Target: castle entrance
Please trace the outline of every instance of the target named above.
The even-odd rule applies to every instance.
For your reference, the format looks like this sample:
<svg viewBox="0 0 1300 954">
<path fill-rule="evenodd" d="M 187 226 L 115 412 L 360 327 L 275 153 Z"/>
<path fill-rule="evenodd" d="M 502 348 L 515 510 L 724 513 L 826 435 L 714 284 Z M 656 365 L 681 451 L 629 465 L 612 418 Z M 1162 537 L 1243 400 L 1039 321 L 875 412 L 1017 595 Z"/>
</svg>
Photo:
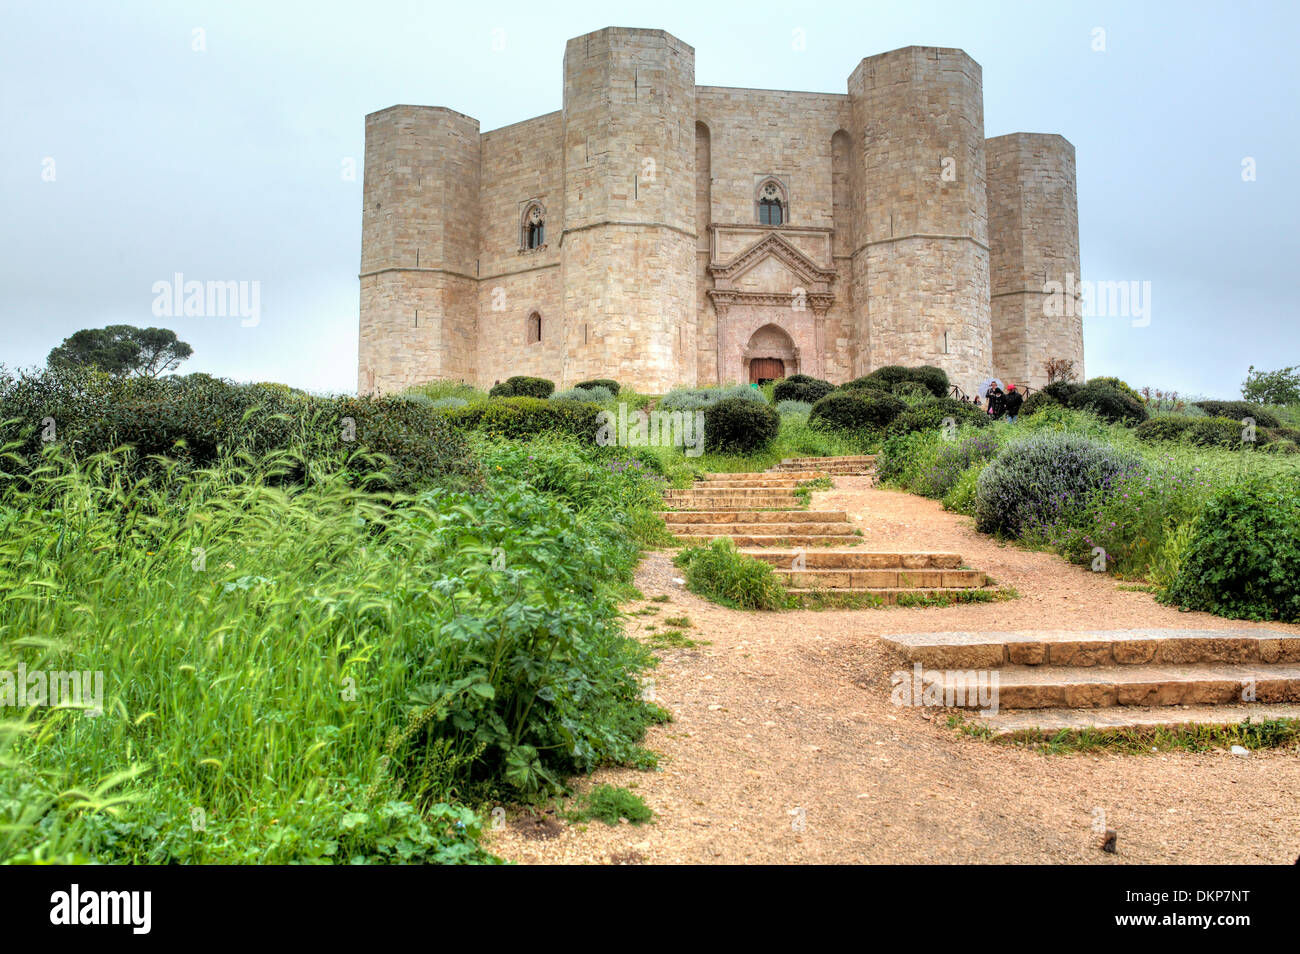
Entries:
<svg viewBox="0 0 1300 954">
<path fill-rule="evenodd" d="M 777 358 L 754 358 L 750 360 L 749 373 L 749 383 L 761 383 L 765 381 L 785 378 L 784 362 Z"/>
</svg>

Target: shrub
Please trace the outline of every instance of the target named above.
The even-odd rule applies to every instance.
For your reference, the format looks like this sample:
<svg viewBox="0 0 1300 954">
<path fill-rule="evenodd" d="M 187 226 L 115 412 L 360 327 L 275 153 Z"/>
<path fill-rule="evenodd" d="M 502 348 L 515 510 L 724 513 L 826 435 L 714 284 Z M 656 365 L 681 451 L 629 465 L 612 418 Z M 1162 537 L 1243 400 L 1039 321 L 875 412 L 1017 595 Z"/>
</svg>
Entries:
<svg viewBox="0 0 1300 954">
<path fill-rule="evenodd" d="M 803 401 L 786 399 L 779 401 L 777 405 L 777 412 L 782 415 L 790 414 L 807 415 L 811 412 L 812 404 Z"/>
<path fill-rule="evenodd" d="M 448 396 L 434 400 L 429 405 L 436 409 L 442 409 L 462 407 L 466 406 L 469 402 L 464 398 L 452 396 Z"/>
<path fill-rule="evenodd" d="M 850 380 L 840 387 L 840 391 L 874 391 L 889 394 L 891 385 L 872 375 L 868 375 Z"/>
<path fill-rule="evenodd" d="M 776 577 L 770 563 L 738 552 L 729 538 L 719 538 L 704 546 L 684 548 L 674 559 L 674 565 L 684 568 L 688 589 L 713 601 L 741 609 L 774 610 L 786 608 L 791 600 Z"/>
<path fill-rule="evenodd" d="M 543 378 L 524 376 L 512 376 L 505 381 L 493 386 L 489 393 L 490 397 L 525 397 L 546 398 L 550 396 L 556 388 L 554 382 Z"/>
<path fill-rule="evenodd" d="M 557 391 L 550 395 L 549 400 L 560 400 L 583 401 L 601 404 L 609 402 L 613 396 L 612 392 L 603 386 L 583 387 L 579 386 L 563 391 Z"/>
<path fill-rule="evenodd" d="M 525 439 L 534 435 L 552 431 L 566 433 L 585 441 L 594 441 L 598 428 L 597 418 L 602 408 L 592 403 L 563 400 L 553 401 L 527 397 L 495 399 L 441 412 L 456 426 L 514 439 Z"/>
<path fill-rule="evenodd" d="M 780 415 L 769 405 L 737 397 L 729 397 L 704 408 L 705 436 L 705 448 L 710 451 L 729 453 L 752 453 L 767 447 L 776 437 L 780 427 Z"/>
<path fill-rule="evenodd" d="M 1262 406 L 1244 401 L 1227 401 L 1205 400 L 1196 402 L 1196 406 L 1203 410 L 1212 417 L 1220 417 L 1234 419 L 1238 422 L 1247 417 L 1253 418 L 1258 427 L 1279 427 L 1282 422 L 1275 414 Z"/>
<path fill-rule="evenodd" d="M 1039 392 L 1044 394 L 1058 403 L 1069 406 L 1072 398 L 1083 386 L 1075 381 L 1056 381 L 1047 385 Z"/>
<path fill-rule="evenodd" d="M 458 398 L 468 403 L 484 400 L 489 396 L 485 391 L 468 382 L 438 380 L 415 385 L 407 389 L 406 394 L 420 394 L 430 399 L 435 403 L 445 398 L 452 397 Z"/>
<path fill-rule="evenodd" d="M 933 498 L 943 498 L 968 468 L 985 463 L 995 457 L 998 452 L 998 442 L 991 433 L 979 433 L 965 436 L 954 441 L 944 441 L 939 446 L 932 465 L 922 471 L 909 489 L 916 493 Z"/>
<path fill-rule="evenodd" d="M 865 428 L 881 429 L 887 426 L 906 410 L 906 404 L 893 396 L 872 391 L 860 391 L 838 391 L 825 396 L 814 404 L 810 413 L 810 423 L 820 427 L 839 430 L 859 430 Z"/>
<path fill-rule="evenodd" d="M 620 383 L 611 379 L 594 379 L 586 381 L 578 382 L 574 387 L 588 389 L 598 387 L 602 387 L 609 391 L 612 396 L 617 396 L 620 390 Z"/>
<path fill-rule="evenodd" d="M 942 500 L 943 507 L 948 510 L 969 515 L 973 515 L 978 479 L 984 468 L 984 464 L 976 464 L 960 473 L 947 492 L 943 495 Z"/>
<path fill-rule="evenodd" d="M 1020 417 L 1028 417 L 1050 405 L 1060 405 L 1051 395 L 1042 390 L 1039 390 L 1030 395 L 1023 404 L 1020 411 Z"/>
<path fill-rule="evenodd" d="M 986 412 L 972 404 L 951 398 L 943 398 L 904 411 L 889 425 L 889 433 L 894 434 L 903 434 L 923 430 L 940 430 L 944 428 L 946 420 L 951 419 L 958 425 L 988 426 L 992 421 Z"/>
<path fill-rule="evenodd" d="M 132 449 L 124 459 L 130 475 L 158 474 L 166 466 L 150 458 L 155 455 L 174 462 L 173 476 L 216 465 L 223 458 L 242 451 L 259 460 L 276 454 L 284 457 L 276 478 L 280 483 L 307 480 L 310 472 L 344 464 L 357 480 L 385 472 L 379 483 L 393 490 L 410 491 L 441 482 L 475 484 L 479 476 L 468 446 L 424 397 L 318 397 L 264 385 L 242 385 L 203 374 L 155 379 L 115 379 L 71 369 L 0 377 L 0 421 L 18 417 L 19 423 L 0 427 L 0 440 L 18 442 L 17 453 L 31 468 L 41 452 L 41 420 L 49 416 L 55 419 L 56 441 L 78 459 L 127 445 Z"/>
<path fill-rule="evenodd" d="M 935 400 L 935 396 L 926 386 L 916 381 L 903 381 L 895 384 L 890 388 L 890 393 L 908 405 L 913 406 Z"/>
<path fill-rule="evenodd" d="M 905 382 L 913 382 L 921 384 L 936 398 L 946 397 L 950 389 L 950 384 L 947 374 L 943 369 L 932 366 L 907 367 L 894 365 L 880 367 L 863 378 L 857 379 L 846 386 L 854 385 L 862 381 L 874 381 L 884 390 L 891 390 L 895 385 Z"/>
<path fill-rule="evenodd" d="M 776 383 L 773 390 L 773 397 L 778 403 L 784 401 L 796 401 L 805 403 L 810 405 L 835 390 L 835 386 L 828 381 L 801 374 L 797 374 Z"/>
<path fill-rule="evenodd" d="M 1148 419 L 1137 426 L 1134 430 L 1134 436 L 1140 441 L 1147 443 L 1166 441 L 1170 442 L 1179 440 L 1197 419 L 1191 417 L 1168 415 L 1164 415 Z"/>
<path fill-rule="evenodd" d="M 724 399 L 738 399 L 760 404 L 767 404 L 767 398 L 760 389 L 739 385 L 723 387 L 699 388 L 685 388 L 672 390 L 659 401 L 658 408 L 665 410 L 695 411 L 703 409 Z"/>
<path fill-rule="evenodd" d="M 1092 494 L 1104 492 L 1123 475 L 1136 471 L 1142 466 L 1139 458 L 1102 442 L 1065 432 L 1047 431 L 1008 444 L 980 475 L 977 486 L 975 506 L 976 528 L 984 532 L 1020 537 L 1031 531 L 1045 531 L 1059 519 L 1084 506 Z"/>
<path fill-rule="evenodd" d="M 1181 438 L 1184 443 L 1200 447 L 1215 447 L 1227 449 L 1237 449 L 1242 447 L 1244 426 L 1238 421 L 1223 417 L 1208 417 L 1191 421 L 1183 431 Z"/>
<path fill-rule="evenodd" d="M 1067 404 L 1072 408 L 1091 411 L 1110 423 L 1123 424 L 1136 424 L 1146 420 L 1148 416 L 1144 402 L 1137 395 L 1113 386 L 1102 379 L 1093 379 L 1073 393 Z"/>
<path fill-rule="evenodd" d="M 1139 402 L 1146 403 L 1142 395 L 1121 379 L 1113 376 L 1098 376 L 1088 380 L 1085 386 L 1096 385 L 1109 387 L 1122 392 L 1134 400 Z"/>
<path fill-rule="evenodd" d="M 1224 488 L 1213 495 L 1193 523 L 1190 540 L 1166 597 L 1177 605 L 1232 618 L 1293 621 L 1300 619 L 1300 507 L 1295 486 L 1271 485 L 1256 480 Z"/>
</svg>

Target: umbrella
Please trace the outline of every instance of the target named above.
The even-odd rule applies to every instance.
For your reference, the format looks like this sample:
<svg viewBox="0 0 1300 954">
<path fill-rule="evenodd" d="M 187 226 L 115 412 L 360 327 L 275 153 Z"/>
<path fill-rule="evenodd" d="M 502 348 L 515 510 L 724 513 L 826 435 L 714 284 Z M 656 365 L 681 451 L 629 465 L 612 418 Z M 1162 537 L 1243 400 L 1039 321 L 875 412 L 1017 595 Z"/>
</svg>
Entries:
<svg viewBox="0 0 1300 954">
<path fill-rule="evenodd" d="M 1000 389 L 1005 390 L 1001 380 L 996 378 L 989 378 L 982 382 L 979 386 L 977 393 L 981 398 L 986 397 L 990 388 L 996 385 Z"/>
</svg>

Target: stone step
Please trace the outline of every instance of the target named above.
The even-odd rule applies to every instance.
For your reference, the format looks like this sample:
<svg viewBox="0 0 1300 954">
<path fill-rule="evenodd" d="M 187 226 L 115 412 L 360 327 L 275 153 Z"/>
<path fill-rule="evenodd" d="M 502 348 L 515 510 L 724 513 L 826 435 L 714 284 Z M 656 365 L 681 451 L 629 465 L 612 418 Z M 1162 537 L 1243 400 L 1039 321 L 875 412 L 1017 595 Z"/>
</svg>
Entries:
<svg viewBox="0 0 1300 954">
<path fill-rule="evenodd" d="M 1248 701 L 1279 703 L 1300 701 L 1300 665 L 1242 665 L 1205 663 L 1182 666 L 1152 665 L 1097 667 L 1002 667 L 998 672 L 997 702 L 1000 709 L 1077 708 L 1125 706 L 1216 705 L 1239 703 L 1248 692 Z M 935 669 L 944 685 L 956 685 L 963 676 L 961 671 Z M 964 701 L 970 709 L 979 703 L 968 696 Z"/>
<path fill-rule="evenodd" d="M 911 587 L 903 588 L 855 588 L 830 589 L 788 588 L 787 593 L 796 597 L 803 603 L 843 604 L 868 603 L 885 606 L 891 606 L 910 599 L 945 599 L 959 601 L 977 591 L 970 588 Z"/>
<path fill-rule="evenodd" d="M 791 470 L 775 474 L 769 471 L 759 472 L 711 473 L 706 475 L 706 479 L 711 483 L 725 481 L 745 482 L 756 478 L 765 479 L 775 479 L 801 481 L 811 481 L 827 475 L 823 471 L 817 470 Z"/>
<path fill-rule="evenodd" d="M 806 523 L 795 522 L 783 523 L 711 523 L 676 523 L 669 525 L 670 531 L 679 536 L 727 536 L 759 534 L 766 536 L 798 536 L 839 537 L 850 543 L 860 538 L 849 523 Z"/>
<path fill-rule="evenodd" d="M 1249 719 L 1254 724 L 1277 719 L 1300 720 L 1300 705 L 1268 705 L 1255 704 L 1148 707 L 1129 706 L 1074 709 L 1049 708 L 1000 711 L 981 716 L 976 724 L 987 728 L 994 736 L 1057 737 L 1063 732 L 1076 733 L 1091 730 L 1123 729 L 1128 730 L 1181 729 L 1194 730 L 1201 727 L 1220 727 L 1240 725 Z"/>
<path fill-rule="evenodd" d="M 793 569 L 793 560 L 802 556 L 804 568 L 809 570 L 832 569 L 937 569 L 958 569 L 962 564 L 961 554 L 952 553 L 892 552 L 857 550 L 821 550 L 804 554 L 794 551 L 776 551 L 769 550 L 749 554 L 772 563 L 780 568 Z"/>
<path fill-rule="evenodd" d="M 771 523 L 827 524 L 846 524 L 849 516 L 843 511 L 725 511 L 666 511 L 659 514 L 670 526 L 725 523 L 729 524 L 752 523 L 766 524 Z"/>
<path fill-rule="evenodd" d="M 758 512 L 778 512 L 787 513 L 804 512 L 802 502 L 796 499 L 782 498 L 770 500 L 746 500 L 722 499 L 694 500 L 690 498 L 666 499 L 664 504 L 675 512 L 716 512 L 729 511 L 735 513 Z"/>
<path fill-rule="evenodd" d="M 703 542 L 724 538 L 731 539 L 737 548 L 797 547 L 843 546 L 857 537 L 848 535 L 803 533 L 773 534 L 710 533 L 692 533 L 687 535 L 692 543 Z"/>
<path fill-rule="evenodd" d="M 908 661 L 938 668 L 999 668 L 1006 665 L 1040 666 L 1109 667 L 1152 664 L 1175 665 L 1198 663 L 1300 663 L 1300 634 L 1282 630 L 1243 627 L 1217 630 L 1163 628 L 1087 631 L 1047 630 L 888 634 L 881 640 L 900 651 Z"/>
<path fill-rule="evenodd" d="M 794 488 L 734 487 L 711 487 L 672 488 L 665 490 L 665 496 L 693 496 L 703 498 L 711 496 L 734 496 L 738 498 L 776 496 L 795 497 Z"/>
<path fill-rule="evenodd" d="M 794 491 L 801 486 L 801 482 L 770 476 L 762 479 L 726 481 L 714 481 L 710 480 L 696 481 L 689 489 L 731 490 L 755 488 Z"/>
<path fill-rule="evenodd" d="M 781 458 L 781 464 L 809 464 L 819 468 L 824 464 L 876 464 L 876 454 L 850 454 L 837 458 Z"/>
<path fill-rule="evenodd" d="M 856 570 L 844 569 L 812 570 L 776 569 L 775 574 L 780 581 L 789 588 L 803 590 L 830 589 L 840 590 L 857 588 L 866 589 L 898 588 L 905 589 L 961 589 L 980 588 L 987 584 L 987 574 L 974 570 L 908 569 L 878 569 Z"/>
</svg>

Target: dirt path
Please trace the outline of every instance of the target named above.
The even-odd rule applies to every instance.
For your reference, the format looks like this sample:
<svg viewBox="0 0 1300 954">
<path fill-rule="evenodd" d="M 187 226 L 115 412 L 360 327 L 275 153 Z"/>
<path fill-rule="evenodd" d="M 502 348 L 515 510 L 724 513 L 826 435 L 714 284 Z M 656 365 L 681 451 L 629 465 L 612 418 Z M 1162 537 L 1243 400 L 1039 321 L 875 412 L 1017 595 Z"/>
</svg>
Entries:
<svg viewBox="0 0 1300 954">
<path fill-rule="evenodd" d="M 771 614 L 728 610 L 694 596 L 676 582 L 669 551 L 649 555 L 638 571 L 637 584 L 648 598 L 667 593 L 670 603 L 636 603 L 627 608 L 658 607 L 658 614 L 629 618 L 629 633 L 683 614 L 694 624 L 687 634 L 710 644 L 661 652 L 654 690 L 675 721 L 651 730 L 647 744 L 661 755 L 660 771 L 602 770 L 590 781 L 624 785 L 641 795 L 658 816 L 652 825 L 566 826 L 538 838 L 539 828 L 513 820 L 488 840 L 492 851 L 522 863 L 858 863 L 1293 863 L 1300 851 L 1300 752 L 1270 749 L 1239 758 L 1223 752 L 1052 756 L 969 738 L 947 727 L 944 713 L 890 706 L 887 679 L 901 664 L 877 639 L 881 633 L 906 631 L 1224 626 L 1248 625 L 1161 606 L 1145 593 L 1120 590 L 1114 580 L 1051 556 L 1001 545 L 975 532 L 969 521 L 922 497 L 870 488 L 868 478 L 838 478 L 835 490 L 814 494 L 814 509 L 845 509 L 863 530 L 868 548 L 960 551 L 968 564 L 1019 590 L 1019 600 L 938 608 L 805 611 Z M 1097 810 L 1118 834 L 1118 854 L 1104 854 L 1092 829 Z"/>
</svg>

